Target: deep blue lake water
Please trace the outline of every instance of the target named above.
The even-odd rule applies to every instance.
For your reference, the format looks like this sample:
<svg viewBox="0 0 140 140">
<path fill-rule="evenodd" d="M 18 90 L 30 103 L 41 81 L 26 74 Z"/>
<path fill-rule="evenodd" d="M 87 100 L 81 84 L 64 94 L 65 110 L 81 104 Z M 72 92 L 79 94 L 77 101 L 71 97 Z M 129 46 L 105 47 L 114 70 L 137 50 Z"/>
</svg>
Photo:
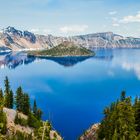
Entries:
<svg viewBox="0 0 140 140">
<path fill-rule="evenodd" d="M 15 90 L 18 86 L 22 85 L 25 92 L 29 93 L 32 102 L 36 98 L 38 106 L 44 111 L 43 119 L 50 119 L 52 123 L 54 128 L 63 136 L 65 140 L 75 140 L 88 128 L 94 123 L 98 122 L 102 119 L 103 115 L 102 113 L 104 108 L 112 102 L 119 98 L 120 94 L 122 90 L 126 90 L 128 96 L 132 96 L 133 99 L 136 95 L 140 95 L 140 49 L 119 49 L 117 50 L 100 50 L 96 51 L 96 56 L 91 58 L 77 58 L 79 57 L 71 58 L 51 58 L 45 59 L 27 58 L 26 54 L 22 53 L 2 54 L 0 56 L 0 85 L 3 89 L 4 85 L 3 83 L 5 76 L 9 77 L 11 83 L 11 87 Z"/>
</svg>

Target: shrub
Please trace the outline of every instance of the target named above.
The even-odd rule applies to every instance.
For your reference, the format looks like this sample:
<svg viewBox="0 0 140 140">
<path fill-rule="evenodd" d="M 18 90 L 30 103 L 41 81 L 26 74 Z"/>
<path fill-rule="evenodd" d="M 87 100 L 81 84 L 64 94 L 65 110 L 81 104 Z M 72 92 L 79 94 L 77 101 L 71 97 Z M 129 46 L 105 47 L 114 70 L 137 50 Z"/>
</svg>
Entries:
<svg viewBox="0 0 140 140">
<path fill-rule="evenodd" d="M 28 121 L 26 119 L 22 118 L 18 115 L 18 112 L 15 117 L 15 121 L 14 119 L 15 124 L 18 124 L 22 126 L 27 126 L 28 125 Z"/>
<path fill-rule="evenodd" d="M 29 126 L 37 129 L 38 128 L 42 125 L 42 122 L 37 119 L 31 112 L 28 117 L 28 124 Z"/>
<path fill-rule="evenodd" d="M 2 134 L 6 134 L 7 130 L 6 123 L 7 125 L 7 120 L 6 115 L 1 109 L 0 114 L 0 133 Z"/>
</svg>

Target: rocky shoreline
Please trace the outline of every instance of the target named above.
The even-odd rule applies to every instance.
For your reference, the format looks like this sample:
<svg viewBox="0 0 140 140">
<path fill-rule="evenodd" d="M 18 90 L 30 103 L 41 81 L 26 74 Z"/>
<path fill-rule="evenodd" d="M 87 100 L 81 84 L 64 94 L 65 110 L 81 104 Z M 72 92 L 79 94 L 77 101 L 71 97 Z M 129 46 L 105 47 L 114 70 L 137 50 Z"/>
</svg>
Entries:
<svg viewBox="0 0 140 140">
<path fill-rule="evenodd" d="M 99 128 L 100 123 L 98 123 L 93 125 L 87 130 L 86 130 L 82 136 L 80 136 L 79 140 L 97 140 L 97 131 Z"/>
</svg>

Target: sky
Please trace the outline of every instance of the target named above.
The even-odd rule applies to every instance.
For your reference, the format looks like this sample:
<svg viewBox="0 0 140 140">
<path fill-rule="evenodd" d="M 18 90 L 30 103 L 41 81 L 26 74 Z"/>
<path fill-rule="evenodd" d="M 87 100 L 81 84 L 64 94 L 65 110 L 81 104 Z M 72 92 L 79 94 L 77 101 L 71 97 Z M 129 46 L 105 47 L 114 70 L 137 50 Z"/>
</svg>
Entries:
<svg viewBox="0 0 140 140">
<path fill-rule="evenodd" d="M 109 31 L 126 36 L 131 36 L 140 37 L 140 0 L 0 0 L 0 29 L 7 28 L 5 27 L 12 26 L 21 30 L 28 30 L 33 32 L 37 34 L 45 34 L 43 35 L 50 34 L 60 36 L 68 36 L 86 34 L 90 33 L 103 32 L 107 32 Z"/>
</svg>

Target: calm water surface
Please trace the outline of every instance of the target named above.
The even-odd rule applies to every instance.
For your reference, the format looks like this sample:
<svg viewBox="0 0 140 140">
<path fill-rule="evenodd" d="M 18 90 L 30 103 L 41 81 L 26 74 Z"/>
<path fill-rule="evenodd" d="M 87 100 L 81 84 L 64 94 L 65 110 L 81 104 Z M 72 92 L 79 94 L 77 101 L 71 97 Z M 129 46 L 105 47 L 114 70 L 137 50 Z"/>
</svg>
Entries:
<svg viewBox="0 0 140 140">
<path fill-rule="evenodd" d="M 121 90 L 126 90 L 128 96 L 132 96 L 133 99 L 135 95 L 140 95 L 140 50 L 136 49 L 131 50 L 122 49 L 124 50 L 100 50 L 96 51 L 96 56 L 91 58 L 70 58 L 51 58 L 45 59 L 27 58 L 26 54 L 22 53 L 2 54 L 0 56 L 0 84 L 3 89 L 3 81 L 6 75 L 10 78 L 11 86 L 14 90 L 21 84 L 25 92 L 29 93 L 32 102 L 36 98 L 38 106 L 44 111 L 43 119 L 50 119 L 55 129 L 67 140 L 76 140 L 91 124 L 99 122 L 103 116 L 103 108 L 110 104 L 112 102 L 119 98 Z"/>
</svg>

